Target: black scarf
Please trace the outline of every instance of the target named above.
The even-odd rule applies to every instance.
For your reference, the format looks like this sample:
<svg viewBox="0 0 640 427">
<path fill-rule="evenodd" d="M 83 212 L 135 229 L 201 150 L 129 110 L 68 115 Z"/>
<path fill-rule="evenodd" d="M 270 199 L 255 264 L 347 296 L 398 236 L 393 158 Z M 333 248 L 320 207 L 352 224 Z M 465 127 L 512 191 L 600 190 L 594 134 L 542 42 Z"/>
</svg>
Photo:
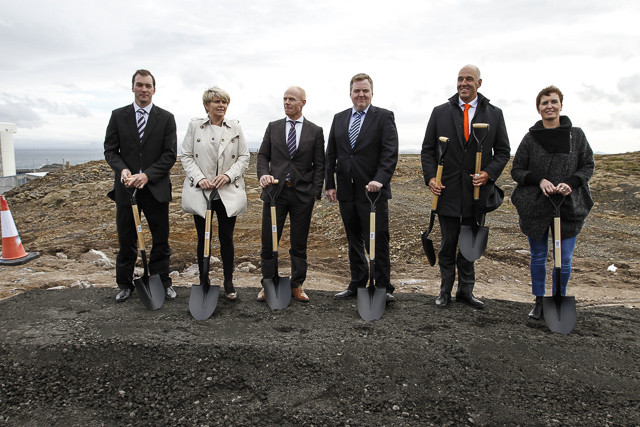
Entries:
<svg viewBox="0 0 640 427">
<path fill-rule="evenodd" d="M 550 129 L 544 128 L 542 120 L 538 121 L 534 126 L 529 129 L 530 132 L 537 142 L 540 143 L 547 152 L 552 153 L 569 154 L 571 151 L 571 143 L 570 132 L 572 125 L 570 119 L 566 116 L 560 116 L 560 126 Z"/>
</svg>

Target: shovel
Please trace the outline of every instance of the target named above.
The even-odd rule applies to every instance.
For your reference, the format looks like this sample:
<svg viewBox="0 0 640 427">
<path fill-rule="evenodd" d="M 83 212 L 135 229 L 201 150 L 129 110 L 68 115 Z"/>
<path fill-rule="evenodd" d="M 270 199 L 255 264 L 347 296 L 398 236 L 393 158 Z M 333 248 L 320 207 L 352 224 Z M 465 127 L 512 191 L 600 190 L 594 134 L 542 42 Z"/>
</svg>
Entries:
<svg viewBox="0 0 640 427">
<path fill-rule="evenodd" d="M 277 186 L 274 192 L 266 191 L 270 198 L 270 212 L 272 231 L 272 237 L 273 259 L 274 270 L 272 278 L 263 278 L 261 282 L 265 292 L 265 299 L 269 307 L 273 310 L 280 310 L 286 308 L 289 304 L 291 297 L 291 285 L 289 277 L 280 277 L 278 274 L 278 246 L 277 223 L 275 201 L 279 192 Z M 278 180 L 274 180 L 272 184 L 278 184 Z"/>
<path fill-rule="evenodd" d="M 473 222 L 472 226 L 464 225 L 461 226 L 459 246 L 462 254 L 467 260 L 472 262 L 480 258 L 486 249 L 488 238 L 489 228 L 484 226 L 485 218 L 486 214 L 479 214 L 479 201 L 480 187 L 474 187 L 473 198 L 474 196 L 473 207 Z M 473 135 L 476 140 L 477 144 L 475 167 L 475 175 L 478 176 L 481 171 L 482 148 L 482 144 L 489 132 L 489 124 L 483 123 L 477 123 L 473 125 Z M 483 137 L 479 140 L 476 134 L 476 129 L 487 129 Z"/>
<path fill-rule="evenodd" d="M 376 216 L 375 205 L 382 191 L 378 191 L 378 195 L 373 202 L 369 196 L 369 192 L 366 190 L 366 195 L 369 200 L 371 205 L 370 218 L 370 243 L 369 248 L 370 268 L 370 282 L 368 287 L 359 287 L 357 290 L 357 305 L 359 314 L 364 321 L 368 321 L 379 320 L 384 312 L 386 304 L 386 288 L 379 288 L 375 286 L 374 273 L 375 275 L 375 224 Z"/>
<path fill-rule="evenodd" d="M 564 195 L 557 205 L 552 199 L 553 195 L 549 195 L 549 199 L 554 206 L 555 212 L 553 229 L 554 235 L 554 272 L 556 280 L 556 290 L 552 297 L 543 297 L 543 311 L 546 324 L 552 332 L 560 333 L 565 335 L 570 333 L 574 327 L 576 322 L 576 304 L 575 297 L 562 296 L 561 289 L 561 240 L 560 217 L 560 207 L 565 199 Z"/>
<path fill-rule="evenodd" d="M 216 307 L 219 295 L 220 286 L 211 286 L 209 277 L 210 265 L 211 237 L 211 230 L 212 216 L 211 203 L 218 193 L 217 189 L 213 188 L 209 197 L 207 199 L 204 188 L 202 192 L 207 204 L 205 220 L 205 232 L 204 253 L 202 269 L 200 273 L 200 285 L 192 285 L 189 303 L 189 311 L 196 320 L 206 320 L 212 315 Z"/>
<path fill-rule="evenodd" d="M 156 310 L 162 307 L 165 299 L 165 289 L 159 275 L 149 276 L 149 271 L 147 261 L 145 245 L 143 237 L 138 206 L 136 198 L 137 187 L 131 195 L 132 208 L 135 224 L 138 240 L 138 246 L 140 249 L 144 270 L 143 277 L 134 279 L 134 284 L 136 292 L 140 300 L 147 309 L 152 310 Z"/>
<path fill-rule="evenodd" d="M 434 266 L 436 261 L 436 256 L 432 239 L 428 237 L 434 225 L 436 212 L 438 203 L 438 195 L 434 195 L 433 198 L 430 220 L 428 228 L 426 232 L 421 232 L 421 237 L 423 248 L 429 262 L 430 266 Z M 440 187 L 443 170 L 444 158 L 448 146 L 449 138 L 445 137 L 440 137 L 439 140 L 443 143 L 444 147 L 442 152 L 437 170 L 436 183 Z"/>
</svg>

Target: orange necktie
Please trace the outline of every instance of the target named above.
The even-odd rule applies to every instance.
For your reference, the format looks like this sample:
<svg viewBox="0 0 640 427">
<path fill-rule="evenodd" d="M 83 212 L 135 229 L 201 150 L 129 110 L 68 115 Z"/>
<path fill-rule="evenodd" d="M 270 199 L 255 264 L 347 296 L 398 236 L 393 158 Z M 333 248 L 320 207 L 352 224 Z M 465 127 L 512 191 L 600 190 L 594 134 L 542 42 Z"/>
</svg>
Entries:
<svg viewBox="0 0 640 427">
<path fill-rule="evenodd" d="M 469 129 L 469 118 L 468 111 L 470 107 L 470 104 L 464 104 L 464 128 L 465 138 L 468 143 L 469 139 L 469 134 L 470 136 Z"/>
</svg>

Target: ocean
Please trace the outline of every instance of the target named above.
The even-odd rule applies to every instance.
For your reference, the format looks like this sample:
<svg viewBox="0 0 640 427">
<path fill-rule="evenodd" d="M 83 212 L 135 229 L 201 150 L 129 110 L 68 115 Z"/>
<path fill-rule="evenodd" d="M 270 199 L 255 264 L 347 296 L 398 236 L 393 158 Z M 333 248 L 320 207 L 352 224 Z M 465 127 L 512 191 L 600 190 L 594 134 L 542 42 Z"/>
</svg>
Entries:
<svg viewBox="0 0 640 427">
<path fill-rule="evenodd" d="M 34 149 L 22 150 L 16 149 L 15 153 L 16 169 L 38 169 L 45 165 L 56 163 L 61 164 L 69 162 L 71 166 L 80 164 L 95 160 L 102 160 L 104 157 L 102 148 L 97 148 L 93 149 L 71 149 L 49 150 L 40 150 Z"/>
</svg>

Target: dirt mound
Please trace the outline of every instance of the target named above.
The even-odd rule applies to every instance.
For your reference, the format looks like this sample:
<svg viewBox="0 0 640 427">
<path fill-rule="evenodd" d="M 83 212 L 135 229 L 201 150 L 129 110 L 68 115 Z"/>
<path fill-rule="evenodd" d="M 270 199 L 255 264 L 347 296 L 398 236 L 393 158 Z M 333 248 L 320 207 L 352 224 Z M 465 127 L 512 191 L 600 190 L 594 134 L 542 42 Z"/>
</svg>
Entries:
<svg viewBox="0 0 640 427">
<path fill-rule="evenodd" d="M 0 302 L 0 425 L 23 426 L 292 426 L 569 425 L 638 425 L 640 421 L 640 378 L 635 368 L 640 352 L 638 340 L 640 311 L 619 307 L 602 307 L 581 311 L 574 331 L 568 336 L 549 333 L 543 323 L 525 320 L 530 305 L 492 299 L 482 311 L 455 302 L 448 310 L 436 309 L 431 298 L 420 294 L 404 294 L 387 308 L 382 321 L 366 323 L 359 318 L 354 301 L 335 302 L 330 291 L 309 291 L 312 303 L 294 303 L 284 311 L 275 312 L 253 299 L 259 288 L 244 288 L 236 304 L 221 299 L 212 318 L 201 323 L 191 319 L 187 309 L 188 289 L 179 289 L 178 300 L 166 303 L 158 312 L 147 311 L 137 299 L 115 305 L 111 289 L 48 291 L 33 291 Z"/>
</svg>

